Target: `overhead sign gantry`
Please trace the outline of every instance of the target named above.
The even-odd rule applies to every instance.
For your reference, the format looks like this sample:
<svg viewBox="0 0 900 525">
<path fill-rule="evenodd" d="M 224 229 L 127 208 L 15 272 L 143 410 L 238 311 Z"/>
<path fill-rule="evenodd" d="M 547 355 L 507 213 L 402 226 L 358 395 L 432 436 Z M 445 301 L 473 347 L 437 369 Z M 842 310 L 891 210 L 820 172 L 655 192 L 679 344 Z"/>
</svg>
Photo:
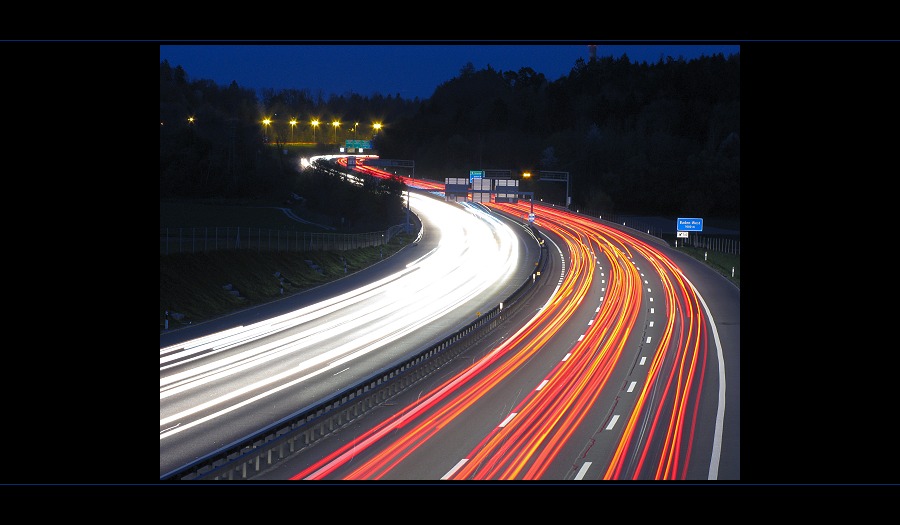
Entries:
<svg viewBox="0 0 900 525">
<path fill-rule="evenodd" d="M 445 178 L 445 185 L 444 192 L 446 200 L 480 202 L 491 202 L 493 196 L 494 202 L 506 202 L 513 203 L 518 202 L 519 193 L 518 189 L 519 181 L 514 179 L 510 178 L 511 170 L 470 170 L 468 178 L 456 177 Z"/>
</svg>

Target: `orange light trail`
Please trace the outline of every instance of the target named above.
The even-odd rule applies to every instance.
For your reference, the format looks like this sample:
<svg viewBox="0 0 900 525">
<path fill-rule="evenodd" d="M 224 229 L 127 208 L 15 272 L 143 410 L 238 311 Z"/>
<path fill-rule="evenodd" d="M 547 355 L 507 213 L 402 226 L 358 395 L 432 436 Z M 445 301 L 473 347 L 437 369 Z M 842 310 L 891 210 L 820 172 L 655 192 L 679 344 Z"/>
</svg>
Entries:
<svg viewBox="0 0 900 525">
<path fill-rule="evenodd" d="M 539 226 L 562 238 L 569 254 L 568 267 L 554 296 L 535 317 L 487 355 L 378 426 L 290 479 L 323 479 L 376 443 L 379 448 L 342 479 L 381 479 L 452 422 L 464 417 L 483 397 L 530 361 L 568 323 L 588 299 L 602 258 L 608 271 L 608 284 L 602 301 L 586 330 L 564 358 L 549 371 L 542 381 L 512 408 L 504 424 L 495 426 L 466 456 L 466 461 L 446 479 L 541 479 L 581 424 L 598 425 L 586 420 L 602 392 L 621 388 L 620 382 L 611 382 L 625 355 L 633 356 L 634 332 L 641 333 L 640 318 L 646 301 L 643 277 L 633 261 L 635 253 L 648 261 L 663 285 L 662 335 L 652 348 L 652 360 L 632 411 L 627 415 L 602 479 L 686 479 L 709 350 L 706 318 L 696 293 L 670 259 L 645 241 L 598 222 L 567 211 L 534 204 Z M 528 216 L 529 204 L 489 203 L 489 207 L 516 217 Z M 404 179 L 404 183 L 423 183 L 423 179 Z M 443 184 L 434 183 L 434 190 L 443 191 Z"/>
</svg>

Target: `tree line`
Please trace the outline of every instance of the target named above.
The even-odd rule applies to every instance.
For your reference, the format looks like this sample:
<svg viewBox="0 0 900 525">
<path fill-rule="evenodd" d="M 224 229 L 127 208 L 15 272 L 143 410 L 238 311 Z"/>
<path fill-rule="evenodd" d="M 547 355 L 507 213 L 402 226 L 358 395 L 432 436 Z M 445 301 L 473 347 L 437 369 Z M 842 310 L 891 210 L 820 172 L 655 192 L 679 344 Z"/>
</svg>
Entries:
<svg viewBox="0 0 900 525">
<path fill-rule="evenodd" d="M 689 60 L 667 57 L 655 63 L 631 62 L 627 56 L 577 60 L 568 75 L 550 83 L 543 74 L 526 67 L 514 72 L 464 65 L 457 76 L 438 85 L 430 98 L 409 100 L 394 96 L 348 94 L 312 95 L 308 89 L 261 90 L 260 94 L 233 83 L 223 88 L 208 80 L 190 78 L 181 66 L 160 62 L 160 196 L 209 197 L 253 197 L 292 189 L 298 184 L 296 159 L 280 154 L 283 142 L 311 140 L 314 132 L 322 151 L 335 151 L 331 115 L 343 115 L 340 142 L 345 138 L 371 139 L 376 152 L 383 158 L 414 159 L 416 176 L 438 180 L 468 176 L 470 170 L 508 170 L 515 179 L 525 172 L 555 171 L 569 173 L 572 207 L 597 213 L 740 218 L 740 53 L 727 56 L 720 54 Z M 563 204 L 566 193 L 565 184 L 538 181 L 536 176 L 521 185 L 547 201 Z M 371 122 L 384 122 L 383 131 L 373 134 Z M 313 130 L 308 121 L 317 116 L 323 123 Z M 277 115 L 270 126 L 260 124 L 269 115 Z M 196 126 L 185 119 L 196 116 Z M 347 129 L 359 121 L 353 134 Z M 296 116 L 297 125 L 287 125 Z"/>
</svg>

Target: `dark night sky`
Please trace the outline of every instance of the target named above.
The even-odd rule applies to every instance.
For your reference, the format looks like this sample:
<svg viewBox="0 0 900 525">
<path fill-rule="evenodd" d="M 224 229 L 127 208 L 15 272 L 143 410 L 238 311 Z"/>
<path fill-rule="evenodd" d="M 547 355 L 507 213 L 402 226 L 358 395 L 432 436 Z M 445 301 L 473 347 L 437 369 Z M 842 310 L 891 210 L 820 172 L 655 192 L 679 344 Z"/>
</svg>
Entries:
<svg viewBox="0 0 900 525">
<path fill-rule="evenodd" d="M 413 43 L 388 44 L 343 42 L 339 43 L 267 44 L 216 44 L 160 45 L 160 61 L 167 59 L 172 67 L 183 66 L 190 80 L 208 79 L 225 88 L 235 80 L 240 87 L 250 89 L 308 89 L 314 98 L 321 91 L 324 97 L 354 93 L 367 97 L 379 93 L 384 96 L 400 96 L 405 99 L 429 98 L 440 84 L 458 76 L 462 68 L 470 61 L 477 71 L 489 66 L 498 71 L 516 71 L 526 66 L 554 81 L 568 74 L 578 58 L 589 60 L 588 43 L 597 44 L 596 56 L 619 58 L 624 54 L 633 62 L 655 63 L 662 57 L 691 59 L 721 53 L 726 56 L 740 52 L 740 44 L 654 43 L 605 45 L 601 42 L 573 43 L 478 44 L 458 43 L 445 44 Z"/>
</svg>

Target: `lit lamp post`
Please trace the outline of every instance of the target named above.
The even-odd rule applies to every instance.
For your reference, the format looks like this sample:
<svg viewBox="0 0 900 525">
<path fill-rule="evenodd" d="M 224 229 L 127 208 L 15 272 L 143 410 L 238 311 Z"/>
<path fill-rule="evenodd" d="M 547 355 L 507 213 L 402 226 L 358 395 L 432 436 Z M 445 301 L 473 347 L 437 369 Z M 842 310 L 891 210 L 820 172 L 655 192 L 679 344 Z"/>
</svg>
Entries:
<svg viewBox="0 0 900 525">
<path fill-rule="evenodd" d="M 530 180 L 531 176 L 531 172 L 523 172 L 522 177 L 523 181 L 528 180 Z M 530 192 L 530 200 L 531 204 L 530 213 L 532 213 L 532 215 L 534 211 L 533 204 L 533 200 L 534 196 L 533 192 L 534 191 Z M 519 190 L 522 191 L 522 189 Z"/>
<path fill-rule="evenodd" d="M 191 131 L 191 143 L 193 146 L 195 137 L 194 130 L 194 125 L 195 119 L 193 116 L 189 116 L 191 117 L 188 117 L 189 128 Z"/>
<path fill-rule="evenodd" d="M 315 137 L 316 129 L 319 125 L 320 124 L 318 120 L 313 120 L 311 121 L 311 125 L 313 128 L 313 141 L 315 144 L 316 140 Z"/>
<path fill-rule="evenodd" d="M 360 122 L 355 122 L 354 129 L 353 127 L 354 133 L 354 139 L 357 139 L 358 137 L 357 130 L 359 123 Z"/>
<path fill-rule="evenodd" d="M 334 128 L 334 140 L 335 146 L 337 143 L 336 136 L 336 132 L 338 127 L 340 124 L 340 122 L 335 120 L 335 121 L 332 122 L 332 124 Z"/>
<path fill-rule="evenodd" d="M 293 144 L 294 128 L 297 124 L 297 120 L 295 119 L 293 119 L 289 122 L 291 126 L 291 141 Z"/>
<path fill-rule="evenodd" d="M 374 123 L 373 126 L 374 130 L 373 137 L 378 134 L 378 133 L 382 127 L 382 124 L 380 123 Z"/>
<path fill-rule="evenodd" d="M 267 142 L 267 129 L 271 122 L 271 120 L 267 118 L 263 120 L 264 128 L 264 135 Z"/>
</svg>

